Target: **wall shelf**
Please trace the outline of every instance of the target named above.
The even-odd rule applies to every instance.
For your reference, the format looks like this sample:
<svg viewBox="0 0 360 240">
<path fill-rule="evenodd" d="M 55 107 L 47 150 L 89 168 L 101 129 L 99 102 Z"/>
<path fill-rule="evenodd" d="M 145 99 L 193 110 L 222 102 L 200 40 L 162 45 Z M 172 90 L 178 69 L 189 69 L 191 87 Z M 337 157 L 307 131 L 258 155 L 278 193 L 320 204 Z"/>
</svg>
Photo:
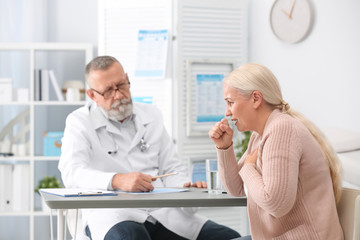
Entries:
<svg viewBox="0 0 360 240">
<path fill-rule="evenodd" d="M 26 156 L 0 157 L 0 171 L 2 166 L 10 166 L 12 172 L 19 165 L 26 165 L 26 179 L 23 187 L 19 187 L 27 193 L 24 197 L 28 200 L 29 209 L 23 202 L 19 210 L 12 206 L 4 210 L 4 197 L 0 197 L 0 225 L 7 226 L 21 217 L 21 226 L 6 228 L 7 231 L 0 231 L 0 239 L 8 239 L 18 234 L 18 228 L 25 229 L 25 233 L 19 238 L 32 240 L 37 239 L 50 239 L 50 229 L 44 229 L 43 233 L 35 232 L 36 226 L 43 225 L 44 217 L 49 217 L 51 213 L 41 211 L 41 197 L 33 191 L 41 178 L 54 175 L 60 179 L 60 173 L 57 168 L 59 156 L 43 156 L 43 132 L 50 131 L 64 131 L 65 121 L 68 114 L 86 103 L 86 99 L 74 102 L 62 101 L 57 101 L 57 96 L 53 90 L 51 81 L 49 79 L 49 101 L 41 101 L 35 100 L 35 85 L 36 81 L 35 72 L 39 69 L 50 69 L 54 71 L 59 86 L 67 80 L 81 80 L 86 87 L 84 76 L 84 69 L 86 65 L 93 57 L 93 45 L 86 43 L 0 43 L 0 60 L 6 59 L 5 65 L 0 66 L 0 78 L 12 78 L 12 88 L 28 88 L 28 101 L 0 101 L 0 134 L 7 124 L 24 110 L 29 112 L 26 118 L 26 123 L 30 126 L 20 140 L 11 135 L 10 144 L 25 144 L 27 148 Z M 7 190 L 0 189 L 0 195 L 5 196 L 3 192 Z M 6 135 L 1 141 L 8 139 L 10 135 Z M 12 192 L 10 198 L 13 203 L 12 196 L 17 196 Z M 4 167 L 3 171 L 10 170 Z"/>
</svg>

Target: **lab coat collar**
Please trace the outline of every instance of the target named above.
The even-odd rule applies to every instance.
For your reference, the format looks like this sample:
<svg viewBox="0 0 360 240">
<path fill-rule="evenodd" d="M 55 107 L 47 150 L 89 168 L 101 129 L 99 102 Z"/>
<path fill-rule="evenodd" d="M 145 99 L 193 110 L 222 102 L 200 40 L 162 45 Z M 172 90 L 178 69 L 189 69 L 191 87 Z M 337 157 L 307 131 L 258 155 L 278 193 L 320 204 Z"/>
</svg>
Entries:
<svg viewBox="0 0 360 240">
<path fill-rule="evenodd" d="M 92 123 L 94 130 L 96 130 L 102 127 L 106 127 L 106 130 L 112 133 L 117 134 L 121 134 L 120 130 L 113 124 L 111 122 L 105 115 L 102 111 L 100 107 L 98 107 L 96 103 L 93 102 L 88 104 L 89 114 L 90 114 Z M 154 120 L 153 116 L 147 112 L 141 109 L 140 108 L 137 103 L 133 103 L 133 113 L 132 117 L 135 123 L 135 128 L 136 126 L 137 131 L 136 135 L 131 145 L 133 145 L 136 141 L 140 142 L 140 140 L 143 136 L 145 129 L 146 125 L 150 123 Z"/>
<path fill-rule="evenodd" d="M 142 106 L 135 103 L 134 104 L 134 111 L 133 111 L 136 116 L 135 121 L 135 126 L 137 130 L 134 138 L 131 144 L 130 149 L 131 149 L 138 145 L 139 144 L 141 139 L 145 137 L 144 136 L 146 131 L 146 126 L 150 123 L 154 121 L 156 121 L 155 120 L 152 113 L 151 115 L 148 111 L 145 111 L 148 109 L 142 109 Z"/>
</svg>

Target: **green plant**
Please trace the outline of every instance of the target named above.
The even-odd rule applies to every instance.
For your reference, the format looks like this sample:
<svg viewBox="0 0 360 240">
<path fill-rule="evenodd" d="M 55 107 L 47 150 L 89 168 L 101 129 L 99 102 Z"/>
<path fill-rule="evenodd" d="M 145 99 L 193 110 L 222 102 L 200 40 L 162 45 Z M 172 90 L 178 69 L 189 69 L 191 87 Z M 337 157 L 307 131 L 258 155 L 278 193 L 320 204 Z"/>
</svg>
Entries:
<svg viewBox="0 0 360 240">
<path fill-rule="evenodd" d="M 36 193 L 40 194 L 39 191 L 39 189 L 44 188 L 59 188 L 63 187 L 61 186 L 59 181 L 55 176 L 51 177 L 49 176 L 45 176 L 44 178 L 40 180 L 35 190 Z"/>
<path fill-rule="evenodd" d="M 248 145 L 250 138 L 252 132 L 250 131 L 242 132 L 243 136 L 244 134 L 244 138 L 240 140 L 242 141 L 237 141 L 236 145 L 234 146 L 236 154 L 236 158 L 238 162 L 242 156 L 245 152 L 248 146 Z"/>
</svg>

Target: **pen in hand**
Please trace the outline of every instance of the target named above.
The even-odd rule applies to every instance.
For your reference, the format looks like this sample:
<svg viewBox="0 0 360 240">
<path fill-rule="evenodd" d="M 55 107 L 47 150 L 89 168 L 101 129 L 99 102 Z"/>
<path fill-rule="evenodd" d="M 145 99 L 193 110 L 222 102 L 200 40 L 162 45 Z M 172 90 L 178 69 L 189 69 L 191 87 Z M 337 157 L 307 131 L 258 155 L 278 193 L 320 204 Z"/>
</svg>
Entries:
<svg viewBox="0 0 360 240">
<path fill-rule="evenodd" d="M 152 177 L 152 180 L 156 180 L 156 179 L 169 176 L 174 175 L 178 174 L 176 173 L 178 172 L 172 172 L 174 173 L 170 173 L 156 176 Z"/>
</svg>

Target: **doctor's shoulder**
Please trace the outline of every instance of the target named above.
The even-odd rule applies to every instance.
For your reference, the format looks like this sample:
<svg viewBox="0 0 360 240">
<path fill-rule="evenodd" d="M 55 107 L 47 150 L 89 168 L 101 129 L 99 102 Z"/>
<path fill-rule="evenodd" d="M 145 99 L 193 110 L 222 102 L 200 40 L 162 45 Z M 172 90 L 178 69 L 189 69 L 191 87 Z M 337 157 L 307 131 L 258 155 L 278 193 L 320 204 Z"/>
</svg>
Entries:
<svg viewBox="0 0 360 240">
<path fill-rule="evenodd" d="M 87 103 L 86 105 L 81 107 L 77 109 L 76 109 L 67 115 L 66 122 L 80 120 L 85 121 L 90 118 L 89 117 L 90 113 L 89 114 L 91 107 L 91 103 Z"/>
<path fill-rule="evenodd" d="M 162 114 L 158 107 L 157 107 L 154 105 L 146 103 L 134 102 L 134 112 L 137 113 L 145 114 L 152 117 L 153 118 L 157 118 L 157 120 L 163 119 Z"/>
</svg>

